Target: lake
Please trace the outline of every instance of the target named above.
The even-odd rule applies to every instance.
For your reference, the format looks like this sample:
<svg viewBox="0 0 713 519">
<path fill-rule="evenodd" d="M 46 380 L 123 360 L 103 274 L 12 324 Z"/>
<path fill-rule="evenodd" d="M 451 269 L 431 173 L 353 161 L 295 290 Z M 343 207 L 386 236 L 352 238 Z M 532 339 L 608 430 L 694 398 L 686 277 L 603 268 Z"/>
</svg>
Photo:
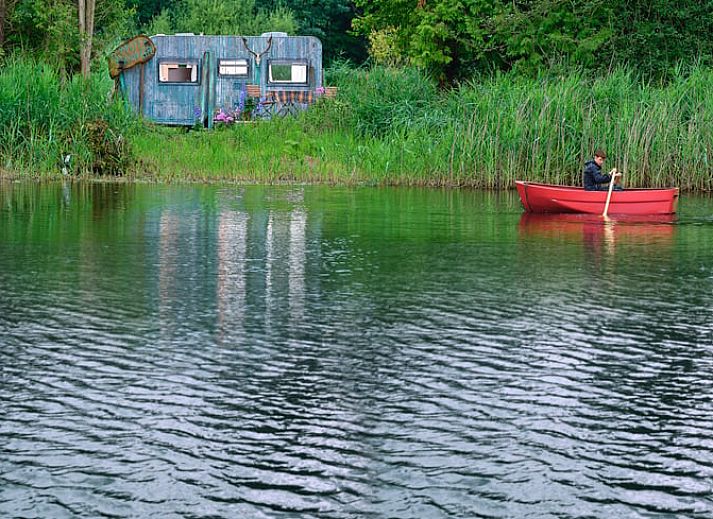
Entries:
<svg viewBox="0 0 713 519">
<path fill-rule="evenodd" d="M 713 198 L 683 194 L 677 217 L 602 221 L 599 217 L 524 216 L 516 194 L 458 190 L 309 186 L 169 186 L 93 183 L 0 183 L 0 517 L 362 518 L 713 517 Z"/>
</svg>

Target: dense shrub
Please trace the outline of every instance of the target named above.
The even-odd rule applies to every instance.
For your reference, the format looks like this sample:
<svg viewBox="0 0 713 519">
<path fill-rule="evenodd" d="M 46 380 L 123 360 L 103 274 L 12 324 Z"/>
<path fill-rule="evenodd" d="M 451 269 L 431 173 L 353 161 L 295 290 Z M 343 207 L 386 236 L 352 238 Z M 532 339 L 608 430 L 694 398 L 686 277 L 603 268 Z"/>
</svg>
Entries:
<svg viewBox="0 0 713 519">
<path fill-rule="evenodd" d="M 451 90 L 439 91 L 434 82 L 414 69 L 371 68 L 358 70 L 341 67 L 328 72 L 329 80 L 339 87 L 338 99 L 319 104 L 304 115 L 303 124 L 320 131 L 335 129 L 358 136 L 377 152 L 353 160 L 377 175 L 379 169 L 388 171 L 386 176 L 411 178 L 433 184 L 449 183 L 487 187 L 510 187 L 516 177 L 570 184 L 580 182 L 582 164 L 598 146 L 607 148 L 612 158 L 610 162 L 625 171 L 628 186 L 678 185 L 690 189 L 713 189 L 712 161 L 713 137 L 713 71 L 706 67 L 679 70 L 666 84 L 646 81 L 630 70 L 621 68 L 599 77 L 575 70 L 562 74 L 531 77 L 510 73 L 476 79 Z"/>
<path fill-rule="evenodd" d="M 9 170 L 34 174 L 46 174 L 59 171 L 67 155 L 71 156 L 69 170 L 78 173 L 93 170 L 95 164 L 107 162 L 101 155 L 106 151 L 106 146 L 93 146 L 88 134 L 88 121 L 102 121 L 111 135 L 118 136 L 126 134 L 135 123 L 135 119 L 122 103 L 108 100 L 113 85 L 107 75 L 94 74 L 87 82 L 77 75 L 67 80 L 51 65 L 22 56 L 13 56 L 4 61 L 0 70 L 0 153 L 3 161 L 0 167 Z M 123 156 L 119 162 L 124 166 L 129 163 L 128 148 L 122 147 Z M 116 157 L 109 162 L 116 163 Z"/>
</svg>

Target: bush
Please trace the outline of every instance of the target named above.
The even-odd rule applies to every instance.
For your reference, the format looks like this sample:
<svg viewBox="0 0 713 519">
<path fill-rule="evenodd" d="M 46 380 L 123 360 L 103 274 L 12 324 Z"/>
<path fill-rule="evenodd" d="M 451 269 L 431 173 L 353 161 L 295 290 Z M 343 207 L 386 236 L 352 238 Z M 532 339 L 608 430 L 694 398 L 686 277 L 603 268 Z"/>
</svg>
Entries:
<svg viewBox="0 0 713 519">
<path fill-rule="evenodd" d="M 665 83 L 645 81 L 631 69 L 619 68 L 598 77 L 581 70 L 531 77 L 510 73 L 479 78 L 452 90 L 438 91 L 434 82 L 417 70 L 388 68 L 353 69 L 343 66 L 328 71 L 329 82 L 340 87 L 336 100 L 324 99 L 302 116 L 300 123 L 315 132 L 336 131 L 358 138 L 361 145 L 350 151 L 354 165 L 385 181 L 467 185 L 491 188 L 511 187 L 516 178 L 567 184 L 581 183 L 581 167 L 597 147 L 605 147 L 611 155 L 611 165 L 625 171 L 627 186 L 653 187 L 674 185 L 693 190 L 713 190 L 711 170 L 713 138 L 710 123 L 713 117 L 713 71 L 705 67 L 682 68 Z"/>
<path fill-rule="evenodd" d="M 95 168 L 96 164 L 110 162 L 127 168 L 131 160 L 126 148 L 122 146 L 122 158 L 117 163 L 115 154 L 110 160 L 100 155 L 108 150 L 105 146 L 93 146 L 89 139 L 90 133 L 88 126 L 89 121 L 103 121 L 107 130 L 104 134 L 124 138 L 136 123 L 136 119 L 122 103 L 108 99 L 113 84 L 107 75 L 94 74 L 87 82 L 78 75 L 67 80 L 63 78 L 59 71 L 47 64 L 25 56 L 15 55 L 6 59 L 0 71 L 0 154 L 5 160 L 0 166 L 12 172 L 23 172 L 37 175 L 58 174 L 66 156 L 72 155 L 72 171 L 78 173 L 100 170 L 105 172 L 107 167 Z M 110 153 L 119 153 L 118 147 Z"/>
</svg>

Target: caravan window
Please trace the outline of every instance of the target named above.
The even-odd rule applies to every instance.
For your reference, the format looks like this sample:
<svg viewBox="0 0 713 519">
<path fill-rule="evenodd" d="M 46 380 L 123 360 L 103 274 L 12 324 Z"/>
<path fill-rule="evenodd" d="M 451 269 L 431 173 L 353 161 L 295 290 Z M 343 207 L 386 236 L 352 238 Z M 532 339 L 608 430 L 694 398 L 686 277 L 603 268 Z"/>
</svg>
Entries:
<svg viewBox="0 0 713 519">
<path fill-rule="evenodd" d="M 249 68 L 247 59 L 227 60 L 229 59 L 219 59 L 219 76 L 244 77 L 248 77 Z"/>
<path fill-rule="evenodd" d="M 307 85 L 308 81 L 308 64 L 306 60 L 271 60 L 269 65 L 268 74 L 269 84 L 282 84 Z"/>
<path fill-rule="evenodd" d="M 164 60 L 159 62 L 159 83 L 198 83 L 198 64 L 196 60 Z"/>
</svg>

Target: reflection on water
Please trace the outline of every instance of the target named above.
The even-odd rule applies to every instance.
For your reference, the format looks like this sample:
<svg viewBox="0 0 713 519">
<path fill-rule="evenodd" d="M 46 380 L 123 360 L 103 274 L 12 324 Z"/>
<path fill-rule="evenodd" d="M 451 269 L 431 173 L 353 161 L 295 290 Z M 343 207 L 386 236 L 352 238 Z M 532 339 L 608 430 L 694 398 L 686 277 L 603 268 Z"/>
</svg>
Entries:
<svg viewBox="0 0 713 519">
<path fill-rule="evenodd" d="M 634 241 L 638 243 L 646 243 L 659 244 L 672 241 L 676 229 L 675 225 L 678 219 L 677 215 L 667 215 L 603 217 L 599 215 L 577 214 L 545 214 L 523 213 L 520 219 L 519 226 L 523 234 L 532 234 L 550 238 L 581 235 L 585 241 L 597 241 L 597 237 L 601 237 L 601 241 L 605 243 L 620 241 Z"/>
<path fill-rule="evenodd" d="M 264 310 L 265 321 L 269 326 L 273 313 L 280 312 L 281 305 L 287 301 L 291 323 L 300 323 L 303 317 L 305 294 L 305 275 L 307 228 L 307 214 L 301 206 L 296 206 L 287 211 L 269 210 L 252 214 L 244 211 L 225 210 L 219 215 L 217 249 L 217 311 L 220 328 L 223 335 L 240 336 L 248 304 L 257 305 Z M 246 300 L 248 292 L 251 296 L 251 302 Z"/>
<path fill-rule="evenodd" d="M 305 289 L 306 234 L 306 229 L 307 217 L 305 211 L 298 209 L 291 213 L 290 217 L 289 238 L 289 292 L 290 314 L 293 321 L 298 322 L 302 320 L 304 311 Z"/>
<path fill-rule="evenodd" d="M 581 240 L 585 251 L 594 258 L 600 258 L 604 255 L 611 255 L 615 253 L 618 244 L 628 244 L 640 247 L 653 248 L 652 253 L 655 255 L 672 246 L 676 230 L 677 215 L 630 216 L 604 217 L 599 215 L 577 214 L 545 214 L 523 213 L 520 219 L 519 228 L 522 236 L 532 236 L 536 239 L 575 241 Z"/>
<path fill-rule="evenodd" d="M 713 449 L 708 437 L 713 426 L 713 302 L 713 203 L 707 198 L 684 198 L 678 218 L 652 220 L 522 214 L 514 194 L 406 189 L 346 189 L 315 187 L 187 187 L 0 184 L 0 517 L 710 517 Z"/>
<path fill-rule="evenodd" d="M 231 330 L 236 333 L 240 333 L 243 328 L 243 320 L 246 310 L 246 283 L 248 262 L 247 257 L 248 229 L 249 215 L 245 212 L 226 210 L 220 214 L 218 232 L 218 270 L 217 289 L 218 323 L 221 334 L 230 334 Z"/>
</svg>

